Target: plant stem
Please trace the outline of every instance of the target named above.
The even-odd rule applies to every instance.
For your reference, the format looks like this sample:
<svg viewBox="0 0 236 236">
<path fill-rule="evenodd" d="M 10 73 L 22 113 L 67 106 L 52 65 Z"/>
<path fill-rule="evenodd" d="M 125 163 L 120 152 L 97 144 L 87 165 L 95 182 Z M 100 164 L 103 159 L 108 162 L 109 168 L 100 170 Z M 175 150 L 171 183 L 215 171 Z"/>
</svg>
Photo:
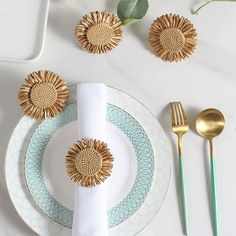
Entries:
<svg viewBox="0 0 236 236">
<path fill-rule="evenodd" d="M 236 0 L 206 0 L 208 1 L 204 1 L 200 6 L 200 8 L 199 6 L 196 10 L 192 10 L 192 14 L 198 14 L 199 10 L 201 9 L 210 3 L 213 2 L 220 1 L 218 2 L 222 1 L 223 2 L 224 1 L 225 2 L 229 1 L 227 2 L 236 2 Z"/>
<path fill-rule="evenodd" d="M 205 2 L 203 2 L 203 4 L 194 11 L 193 9 L 192 14 L 198 14 L 199 10 L 203 8 L 205 6 L 212 2 L 214 0 L 209 0 Z"/>
</svg>

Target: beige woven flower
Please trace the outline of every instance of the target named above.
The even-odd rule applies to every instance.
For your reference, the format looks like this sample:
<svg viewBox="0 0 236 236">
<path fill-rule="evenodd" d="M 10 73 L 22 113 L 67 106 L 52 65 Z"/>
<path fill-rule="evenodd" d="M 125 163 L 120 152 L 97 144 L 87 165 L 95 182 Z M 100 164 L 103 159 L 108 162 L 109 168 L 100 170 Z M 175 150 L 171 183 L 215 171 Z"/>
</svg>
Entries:
<svg viewBox="0 0 236 236">
<path fill-rule="evenodd" d="M 34 72 L 27 76 L 26 81 L 25 79 L 25 84 L 21 86 L 18 97 L 20 105 L 24 111 L 27 115 L 36 119 L 40 120 L 58 115 L 63 109 L 68 99 L 68 88 L 66 84 L 63 79 L 54 73 L 49 71 L 37 71 L 39 72 Z"/>
<path fill-rule="evenodd" d="M 85 15 L 81 21 L 77 25 L 75 30 L 75 34 L 79 42 L 83 48 L 92 53 L 105 53 L 117 47 L 122 38 L 122 34 L 123 30 L 121 22 L 119 18 L 113 14 L 106 11 L 98 12 L 100 11 L 90 12 L 90 15 Z"/>
<path fill-rule="evenodd" d="M 150 28 L 149 36 L 149 40 L 155 54 L 162 58 L 163 60 L 172 62 L 173 61 L 177 62 L 186 59 L 190 55 L 191 55 L 196 47 L 197 41 L 197 34 L 195 29 L 190 21 L 182 16 L 177 15 L 173 14 L 166 14 L 156 19 L 152 24 Z"/>
<path fill-rule="evenodd" d="M 87 140 L 83 139 L 74 144 L 70 149 L 66 157 L 66 166 L 67 172 L 69 176 L 74 182 L 78 183 L 82 186 L 87 187 L 92 187 L 104 182 L 106 178 L 110 176 L 113 165 L 113 161 L 114 159 L 108 148 L 107 144 L 98 140 L 91 139 Z"/>
</svg>

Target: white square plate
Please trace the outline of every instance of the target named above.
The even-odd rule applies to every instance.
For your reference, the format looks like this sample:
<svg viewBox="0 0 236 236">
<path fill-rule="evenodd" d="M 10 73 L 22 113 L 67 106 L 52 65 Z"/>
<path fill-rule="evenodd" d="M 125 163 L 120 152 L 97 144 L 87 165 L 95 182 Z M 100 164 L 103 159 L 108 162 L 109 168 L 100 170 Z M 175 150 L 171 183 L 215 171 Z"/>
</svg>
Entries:
<svg viewBox="0 0 236 236">
<path fill-rule="evenodd" d="M 40 56 L 42 52 L 44 46 L 44 42 L 47 22 L 49 6 L 50 0 L 0 0 L 0 29 L 1 33 L 0 40 L 0 60 L 9 61 L 17 61 L 21 62 L 34 60 Z"/>
</svg>

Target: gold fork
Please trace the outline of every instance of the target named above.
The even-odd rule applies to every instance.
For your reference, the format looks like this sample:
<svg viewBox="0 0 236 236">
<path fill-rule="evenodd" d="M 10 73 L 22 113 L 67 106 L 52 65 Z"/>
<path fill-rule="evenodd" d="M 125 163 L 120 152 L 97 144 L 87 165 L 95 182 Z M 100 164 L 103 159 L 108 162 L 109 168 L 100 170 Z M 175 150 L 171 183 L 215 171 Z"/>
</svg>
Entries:
<svg viewBox="0 0 236 236">
<path fill-rule="evenodd" d="M 184 179 L 184 170 L 182 156 L 182 138 L 185 133 L 189 130 L 189 124 L 188 126 L 187 116 L 180 102 L 172 102 L 171 105 L 172 126 L 172 130 L 178 137 L 178 150 L 179 170 L 179 176 L 180 190 L 182 207 L 183 221 L 183 232 L 186 236 L 188 233 L 188 223 L 187 214 L 186 197 Z"/>
</svg>

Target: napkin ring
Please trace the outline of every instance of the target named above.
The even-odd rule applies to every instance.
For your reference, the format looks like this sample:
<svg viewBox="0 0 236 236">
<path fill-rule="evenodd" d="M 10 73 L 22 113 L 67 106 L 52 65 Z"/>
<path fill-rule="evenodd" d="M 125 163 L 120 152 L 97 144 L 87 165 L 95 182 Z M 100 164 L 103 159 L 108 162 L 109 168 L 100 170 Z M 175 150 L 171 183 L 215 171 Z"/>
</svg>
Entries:
<svg viewBox="0 0 236 236">
<path fill-rule="evenodd" d="M 177 62 L 185 59 L 192 54 L 196 47 L 197 41 L 197 34 L 195 29 L 192 23 L 185 17 L 174 14 L 166 14 L 157 18 L 151 25 L 149 32 L 149 40 L 154 53 L 162 59 L 166 61 L 171 61 L 169 62 L 175 61 Z"/>
<path fill-rule="evenodd" d="M 21 86 L 18 97 L 20 105 L 23 110 L 25 114 L 33 118 L 40 120 L 58 115 L 64 108 L 67 102 L 68 98 L 69 91 L 67 86 L 65 82 L 61 77 L 54 73 L 49 71 L 44 71 L 42 70 L 37 72 L 33 72 L 26 77 L 25 83 Z"/>
<path fill-rule="evenodd" d="M 78 41 L 84 49 L 92 53 L 97 53 L 99 54 L 108 52 L 117 47 L 120 42 L 122 38 L 123 29 L 121 20 L 115 15 L 107 11 L 98 12 L 100 11 L 95 11 L 87 15 L 83 16 L 83 18 L 76 26 L 75 31 L 75 35 Z"/>
<path fill-rule="evenodd" d="M 83 139 L 78 141 L 70 148 L 66 157 L 66 167 L 67 173 L 72 181 L 79 184 L 84 187 L 93 187 L 100 184 L 106 180 L 111 174 L 113 166 L 113 161 L 114 159 L 109 149 L 107 144 L 99 140 L 93 139 Z"/>
</svg>

